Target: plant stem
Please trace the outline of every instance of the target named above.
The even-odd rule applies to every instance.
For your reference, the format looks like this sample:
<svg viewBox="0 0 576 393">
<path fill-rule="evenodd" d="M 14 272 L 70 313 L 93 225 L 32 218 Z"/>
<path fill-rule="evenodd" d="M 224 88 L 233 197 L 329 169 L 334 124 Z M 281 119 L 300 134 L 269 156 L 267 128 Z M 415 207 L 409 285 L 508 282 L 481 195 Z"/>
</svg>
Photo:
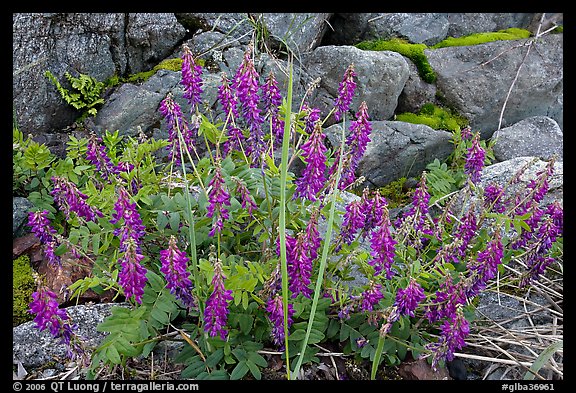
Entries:
<svg viewBox="0 0 576 393">
<path fill-rule="evenodd" d="M 288 344 L 288 281 L 287 262 L 286 239 L 286 191 L 288 151 L 291 123 L 292 83 L 292 62 L 290 58 L 289 63 L 289 80 L 287 92 L 286 107 L 285 113 L 286 113 L 282 146 L 282 151 L 280 175 L 281 176 L 280 185 L 280 203 L 279 224 L 280 250 L 282 281 L 282 287 L 284 331 L 284 336 L 286 360 L 286 366 L 287 378 L 290 379 L 289 355 Z"/>
</svg>

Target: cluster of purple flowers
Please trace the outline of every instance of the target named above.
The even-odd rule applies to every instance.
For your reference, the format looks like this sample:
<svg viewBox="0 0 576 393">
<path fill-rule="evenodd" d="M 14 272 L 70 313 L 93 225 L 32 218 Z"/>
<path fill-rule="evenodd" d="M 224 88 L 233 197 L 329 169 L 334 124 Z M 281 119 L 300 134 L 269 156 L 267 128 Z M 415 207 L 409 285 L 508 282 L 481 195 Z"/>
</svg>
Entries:
<svg viewBox="0 0 576 393">
<path fill-rule="evenodd" d="M 403 216 L 397 219 L 396 225 L 398 232 L 402 234 L 405 243 L 413 246 L 417 249 L 421 249 L 428 240 L 424 235 L 433 235 L 434 231 L 428 218 L 430 196 L 426 182 L 426 173 L 423 171 L 419 183 L 414 192 L 411 206 L 408 212 Z"/>
<path fill-rule="evenodd" d="M 278 85 L 273 73 L 270 71 L 265 83 L 262 87 L 264 112 L 270 120 L 271 124 L 271 134 L 274 135 L 279 144 L 282 143 L 284 127 L 284 122 L 279 115 L 279 108 L 282 103 L 282 99 Z"/>
<path fill-rule="evenodd" d="M 262 127 L 264 120 L 259 108 L 260 97 L 259 90 L 259 75 L 255 67 L 251 54 L 252 48 L 248 47 L 244 54 L 243 61 L 236 73 L 232 82 L 232 87 L 235 91 L 240 111 L 240 116 L 246 123 L 250 131 L 250 134 L 247 140 L 247 153 L 253 157 L 258 158 L 265 148 Z"/>
<path fill-rule="evenodd" d="M 28 212 L 28 224 L 31 228 L 32 231 L 44 245 L 44 253 L 51 265 L 56 266 L 61 266 L 61 260 L 60 256 L 56 255 L 55 251 L 59 244 L 56 237 L 57 231 L 53 228 L 49 219 L 48 218 L 49 213 L 46 209 L 42 211 L 32 212 Z"/>
<path fill-rule="evenodd" d="M 209 185 L 209 192 L 208 198 L 209 204 L 207 208 L 207 216 L 215 218 L 209 236 L 214 236 L 216 232 L 220 233 L 223 229 L 224 221 L 229 219 L 229 213 L 225 206 L 231 206 L 230 195 L 226 189 L 226 185 L 223 177 L 219 163 L 217 163 L 214 169 L 214 173 Z"/>
<path fill-rule="evenodd" d="M 268 318 L 272 327 L 271 334 L 272 342 L 280 349 L 284 349 L 285 334 L 284 329 L 284 322 L 283 301 L 282 297 L 278 292 L 276 294 L 270 297 L 266 304 L 266 310 L 268 314 Z M 287 325 L 289 329 L 293 322 L 293 315 L 295 311 L 292 304 L 288 304 Z"/>
<path fill-rule="evenodd" d="M 185 252 L 181 251 L 177 246 L 175 237 L 171 235 L 168 248 L 160 251 L 160 260 L 162 265 L 160 270 L 164 275 L 167 281 L 167 287 L 173 295 L 177 298 L 189 309 L 193 307 L 195 303 L 192 293 L 192 283 L 189 277 L 191 274 L 187 271 L 188 259 Z"/>
<path fill-rule="evenodd" d="M 113 231 L 114 235 L 120 237 L 120 245 L 119 250 L 122 254 L 119 259 L 122 268 L 119 274 L 119 283 L 122 288 L 127 299 L 133 296 L 137 303 L 141 303 L 141 299 L 144 292 L 144 287 L 147 280 L 146 274 L 147 270 L 141 263 L 144 258 L 141 248 L 141 240 L 145 233 L 145 227 L 137 210 L 136 204 L 130 201 L 130 196 L 124 187 L 120 186 L 118 189 L 118 198 L 115 204 L 114 209 L 110 223 L 116 224 L 123 219 L 123 225 Z"/>
<path fill-rule="evenodd" d="M 174 99 L 172 93 L 168 93 L 166 97 L 161 102 L 159 109 L 167 124 L 168 132 L 168 140 L 170 144 L 166 147 L 169 154 L 169 158 L 177 164 L 181 164 L 181 151 L 194 150 L 192 130 L 190 130 L 187 122 L 183 117 L 181 109 L 179 105 Z"/>
<path fill-rule="evenodd" d="M 214 265 L 214 273 L 211 284 L 213 288 L 213 290 L 206 302 L 204 313 L 204 330 L 209 333 L 211 337 L 220 336 L 221 339 L 225 340 L 228 333 L 226 327 L 229 310 L 228 307 L 228 303 L 233 299 L 231 290 L 226 290 L 224 286 L 224 280 L 225 278 L 220 260 L 216 258 Z"/>
<path fill-rule="evenodd" d="M 41 331 L 47 329 L 53 337 L 59 339 L 62 344 L 66 345 L 66 352 L 68 357 L 73 360 L 82 356 L 84 352 L 76 334 L 78 327 L 76 324 L 72 324 L 69 316 L 66 310 L 59 308 L 56 294 L 43 285 L 41 285 L 32 295 L 32 301 L 29 305 L 29 313 L 35 314 L 34 320 L 37 328 Z"/>
<path fill-rule="evenodd" d="M 326 180 L 325 176 L 326 164 L 326 153 L 327 149 L 324 143 L 325 135 L 322 130 L 321 124 L 317 121 L 309 138 L 302 146 L 302 156 L 307 164 L 301 175 L 296 181 L 296 191 L 294 196 L 305 198 L 312 201 L 316 201 L 316 196 L 321 189 L 325 186 Z"/>
<path fill-rule="evenodd" d="M 201 78 L 202 70 L 201 66 L 196 64 L 191 51 L 187 45 L 183 45 L 182 64 L 181 70 L 182 76 L 180 83 L 184 86 L 185 91 L 183 95 L 187 100 L 192 109 L 198 105 L 201 101 L 201 95 L 203 91 L 202 87 L 203 83 Z"/>
<path fill-rule="evenodd" d="M 403 289 L 401 288 L 397 290 L 395 301 L 395 306 L 397 307 L 399 315 L 407 315 L 413 317 L 415 316 L 414 312 L 421 301 L 422 301 L 426 298 L 423 288 L 418 284 L 414 278 L 411 278 L 407 287 Z"/>
<path fill-rule="evenodd" d="M 357 75 L 354 68 L 354 64 L 350 64 L 346 70 L 344 74 L 344 78 L 339 85 L 338 91 L 338 95 L 335 101 L 335 108 L 334 117 L 336 121 L 339 121 L 343 116 L 350 108 L 356 87 L 356 83 L 354 79 Z"/>
<path fill-rule="evenodd" d="M 82 217 L 89 221 L 96 221 L 96 217 L 103 217 L 103 213 L 97 209 L 92 207 L 86 201 L 89 197 L 78 190 L 75 184 L 64 178 L 59 176 L 53 176 L 51 179 L 54 184 L 52 191 L 50 193 L 53 197 L 59 209 L 63 212 L 67 219 L 71 219 L 70 214 L 72 212 L 76 213 L 78 217 Z"/>
<path fill-rule="evenodd" d="M 479 182 L 480 180 L 482 169 L 484 168 L 485 158 L 485 150 L 481 147 L 479 142 L 480 138 L 480 134 L 476 133 L 472 140 L 472 146 L 468 149 L 464 169 L 465 173 L 469 175 L 469 179 L 475 184 Z"/>
<path fill-rule="evenodd" d="M 86 156 L 87 160 L 96 167 L 97 171 L 101 178 L 111 185 L 113 179 L 119 179 L 118 175 L 123 172 L 129 173 L 134 167 L 132 164 L 120 161 L 117 165 L 114 165 L 107 153 L 101 137 L 96 136 L 95 134 L 91 134 L 88 140 Z M 131 186 L 135 191 L 137 186 L 137 185 L 133 182 Z"/>
</svg>

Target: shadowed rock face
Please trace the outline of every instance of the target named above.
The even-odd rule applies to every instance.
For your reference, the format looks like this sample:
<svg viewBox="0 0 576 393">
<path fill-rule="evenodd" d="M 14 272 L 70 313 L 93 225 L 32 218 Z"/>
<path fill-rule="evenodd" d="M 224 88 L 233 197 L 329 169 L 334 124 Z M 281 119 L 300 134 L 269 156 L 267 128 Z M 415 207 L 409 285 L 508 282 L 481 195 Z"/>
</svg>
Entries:
<svg viewBox="0 0 576 393">
<path fill-rule="evenodd" d="M 502 108 L 506 104 L 502 119 L 502 128 L 528 117 L 540 115 L 551 117 L 562 127 L 563 105 L 563 69 L 557 65 L 563 63 L 563 38 L 560 33 L 542 37 L 534 42 L 528 53 L 530 39 L 494 42 L 471 46 L 451 47 L 425 51 L 431 65 L 437 74 L 437 91 L 460 112 L 469 119 L 472 129 L 481 132 L 482 138 L 489 138 L 498 129 Z M 514 82 L 514 86 L 508 97 L 508 91 Z"/>
</svg>

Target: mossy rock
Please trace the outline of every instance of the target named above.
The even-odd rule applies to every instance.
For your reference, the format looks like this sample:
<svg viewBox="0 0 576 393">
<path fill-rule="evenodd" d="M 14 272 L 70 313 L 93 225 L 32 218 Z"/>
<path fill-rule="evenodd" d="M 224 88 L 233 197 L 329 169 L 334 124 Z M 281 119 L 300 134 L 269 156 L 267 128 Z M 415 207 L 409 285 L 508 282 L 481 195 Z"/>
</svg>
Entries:
<svg viewBox="0 0 576 393">
<path fill-rule="evenodd" d="M 399 53 L 409 58 L 417 67 L 420 77 L 426 82 L 431 84 L 436 81 L 436 74 L 429 63 L 425 54 L 424 55 L 424 50 L 428 48 L 426 44 L 414 44 L 399 38 L 393 38 L 389 40 L 383 40 L 365 41 L 355 44 L 357 48 L 365 50 L 380 51 L 387 50 Z"/>
<path fill-rule="evenodd" d="M 395 120 L 416 124 L 424 124 L 436 130 L 442 130 L 453 131 L 460 130 L 468 125 L 468 121 L 466 118 L 447 109 L 439 107 L 431 103 L 428 103 L 423 105 L 418 113 L 411 113 L 407 112 L 396 115 Z"/>
<path fill-rule="evenodd" d="M 489 42 L 505 40 L 513 40 L 529 38 L 531 36 L 531 32 L 525 29 L 515 28 L 508 28 L 510 29 L 501 30 L 494 32 L 477 33 L 457 38 L 449 37 L 429 48 L 434 49 L 457 46 L 468 46 L 481 44 Z"/>
<path fill-rule="evenodd" d="M 172 71 L 177 72 L 181 71 L 183 60 L 180 58 L 170 58 L 162 61 L 157 65 L 150 70 L 131 75 L 123 81 L 131 83 L 145 82 L 159 70 L 168 70 Z M 203 67 L 205 66 L 205 59 L 195 59 L 195 62 L 199 65 Z"/>
<path fill-rule="evenodd" d="M 23 255 L 13 261 L 13 327 L 33 319 L 32 315 L 28 313 L 29 305 L 32 300 L 31 294 L 36 290 L 35 281 L 33 275 L 33 270 L 30 264 L 30 257 Z"/>
</svg>

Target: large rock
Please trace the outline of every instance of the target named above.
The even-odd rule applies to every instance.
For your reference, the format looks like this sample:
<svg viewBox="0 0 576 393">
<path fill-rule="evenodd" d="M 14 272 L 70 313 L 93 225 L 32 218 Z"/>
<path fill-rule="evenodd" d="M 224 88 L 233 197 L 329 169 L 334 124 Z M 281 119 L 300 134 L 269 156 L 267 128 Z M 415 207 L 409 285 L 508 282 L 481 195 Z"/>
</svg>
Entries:
<svg viewBox="0 0 576 393">
<path fill-rule="evenodd" d="M 334 101 L 338 94 L 339 86 L 349 65 L 353 64 L 357 76 L 355 80 L 357 85 L 350 109 L 350 114 L 356 113 L 361 102 L 366 101 L 370 118 L 374 120 L 387 120 L 393 115 L 398 102 L 398 98 L 402 91 L 410 73 L 409 67 L 405 58 L 396 52 L 386 51 L 364 51 L 352 46 L 322 46 L 313 51 L 304 61 L 304 66 L 311 79 L 321 78 L 316 97 L 311 101 L 312 106 L 317 107 L 325 117 L 334 106 Z"/>
<path fill-rule="evenodd" d="M 31 231 L 27 226 L 28 218 L 28 213 L 34 206 L 29 200 L 23 197 L 13 197 L 13 239 L 19 237 L 23 236 Z"/>
<path fill-rule="evenodd" d="M 333 27 L 326 35 L 324 43 L 338 45 L 353 45 L 363 40 L 388 39 L 395 37 L 403 38 L 414 43 L 423 43 L 431 46 L 441 41 L 447 37 L 458 37 L 475 33 L 490 32 L 514 27 L 531 29 L 534 20 L 541 14 L 527 13 L 374 13 L 337 13 L 332 16 L 330 22 Z M 547 20 L 552 18 L 556 20 L 559 16 L 547 15 Z"/>
<path fill-rule="evenodd" d="M 13 363 L 16 364 L 20 362 L 24 368 L 37 368 L 53 362 L 57 364 L 65 363 L 66 359 L 66 346 L 52 337 L 48 330 L 40 331 L 38 330 L 34 321 L 30 321 L 13 328 Z M 83 343 L 87 348 L 90 351 L 96 348 L 104 338 L 105 334 L 96 330 L 97 325 L 104 321 L 104 319 L 110 315 L 112 307 L 117 306 L 127 307 L 127 303 L 102 303 L 100 304 L 88 304 L 69 307 L 66 310 L 72 322 L 78 325 L 77 335 L 81 337 Z"/>
<path fill-rule="evenodd" d="M 13 102 L 19 127 L 26 133 L 38 134 L 56 131 L 70 125 L 81 113 L 65 103 L 56 89 L 44 75 L 44 71 L 49 70 L 65 88 L 71 88 L 64 77 L 65 71 L 77 77 L 79 73 L 86 74 L 101 82 L 115 75 L 124 75 L 150 69 L 170 53 L 184 37 L 186 31 L 177 22 L 173 14 L 76 13 L 15 13 L 13 17 Z"/>
<path fill-rule="evenodd" d="M 265 43 L 275 49 L 286 47 L 298 55 L 311 51 L 319 45 L 324 33 L 328 28 L 327 20 L 331 17 L 331 13 L 180 13 L 175 15 L 181 23 L 192 32 L 203 31 L 216 31 L 225 34 L 229 39 L 233 39 L 243 44 L 248 44 L 254 37 L 254 27 L 256 27 L 256 33 L 261 34 L 255 38 L 257 44 Z"/>
<path fill-rule="evenodd" d="M 452 133 L 441 130 L 435 130 L 423 124 L 414 124 L 397 121 L 373 121 L 369 143 L 357 169 L 357 176 L 364 176 L 370 188 L 380 188 L 401 177 L 419 177 L 426 165 L 435 159 L 444 160 L 449 156 L 453 149 L 451 142 Z M 325 131 L 329 141 L 335 149 L 339 146 L 342 127 L 340 123 L 328 127 Z"/>
<path fill-rule="evenodd" d="M 451 47 L 425 51 L 431 66 L 437 74 L 437 89 L 447 102 L 470 120 L 470 125 L 474 131 L 480 131 L 482 138 L 489 138 L 499 127 L 500 115 L 504 104 L 506 104 L 501 127 L 506 127 L 528 117 L 537 116 L 547 116 L 555 120 L 562 129 L 563 105 L 563 34 L 550 34 L 533 41 L 532 48 L 527 56 L 528 46 L 533 39 L 528 39 L 493 42 L 471 46 Z M 514 87 L 508 97 L 508 91 L 514 82 Z"/>
<path fill-rule="evenodd" d="M 555 156 L 560 160 L 563 160 L 563 132 L 554 120 L 545 116 L 535 116 L 520 121 L 508 127 L 500 129 L 494 133 L 492 137 L 495 141 L 493 148 L 494 158 L 499 161 L 505 161 L 516 157 L 527 156 L 536 156 L 544 160 L 548 160 Z"/>
</svg>

